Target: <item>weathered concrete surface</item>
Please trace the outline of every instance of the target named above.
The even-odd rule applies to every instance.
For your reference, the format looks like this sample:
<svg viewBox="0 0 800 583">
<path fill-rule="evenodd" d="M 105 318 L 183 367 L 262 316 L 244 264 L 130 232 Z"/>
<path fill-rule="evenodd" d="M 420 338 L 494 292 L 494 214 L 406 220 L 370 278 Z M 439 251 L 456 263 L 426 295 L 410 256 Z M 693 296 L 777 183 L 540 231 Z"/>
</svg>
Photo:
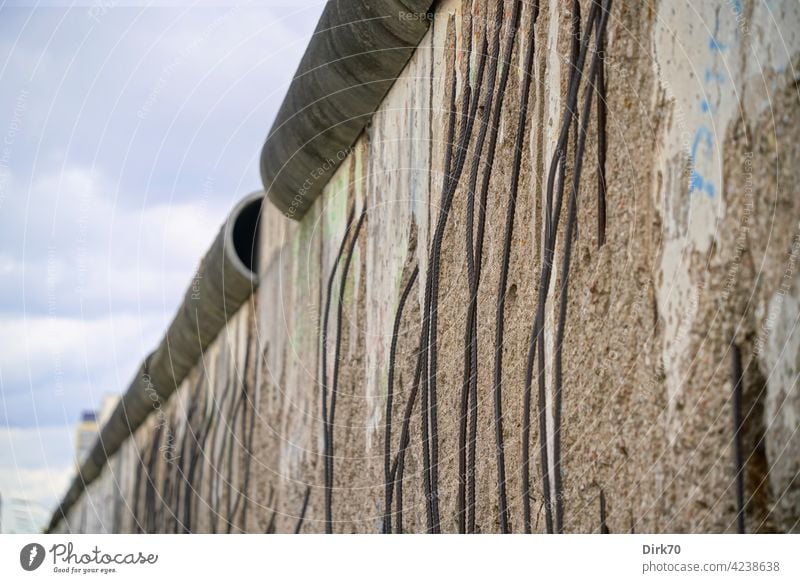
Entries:
<svg viewBox="0 0 800 583">
<path fill-rule="evenodd" d="M 606 524 L 611 532 L 735 532 L 736 514 L 731 368 L 732 341 L 740 348 L 744 362 L 742 444 L 745 457 L 746 531 L 797 531 L 800 518 L 800 403 L 797 320 L 800 313 L 798 168 L 800 133 L 796 67 L 800 56 L 800 6 L 795 2 L 617 2 L 613 6 L 607 35 L 607 239 L 597 246 L 597 134 L 590 122 L 582 177 L 563 354 L 562 456 L 564 529 L 568 532 L 599 532 L 601 491 L 607 502 Z M 383 512 L 383 429 L 391 329 L 400 293 L 415 263 L 422 269 L 399 331 L 391 452 L 397 452 L 402 417 L 414 375 L 432 227 L 439 211 L 446 146 L 450 74 L 457 74 L 456 103 L 475 74 L 477 57 L 464 50 L 473 19 L 472 47 L 477 51 L 493 17 L 495 4 L 452 0 L 438 4 L 434 23 L 367 129 L 302 222 L 293 224 L 271 209 L 263 219 L 261 284 L 256 298 L 237 315 L 163 410 L 167 429 L 158 430 L 158 416 L 152 416 L 89 489 L 63 526 L 74 531 L 179 531 L 184 512 L 175 512 L 174 483 L 189 491 L 192 532 L 294 532 L 308 486 L 311 490 L 302 532 L 324 532 L 320 326 L 327 288 L 350 208 L 369 208 L 365 226 L 355 248 L 343 302 L 339 395 L 336 409 L 333 508 L 334 532 L 378 532 Z M 544 192 L 567 92 L 570 3 L 543 0 L 536 28 L 536 56 L 507 286 L 503 379 L 505 451 L 511 524 L 515 533 L 522 530 L 521 429 L 525 360 L 537 298 L 542 257 Z M 510 65 L 510 73 L 490 182 L 478 312 L 479 368 L 476 523 L 481 532 L 499 531 L 492 391 L 497 290 L 530 8 L 526 3 Z M 468 296 L 465 241 L 467 167 L 456 192 L 443 243 L 439 313 L 440 508 L 443 532 L 456 531 L 457 441 Z M 412 422 L 404 485 L 404 529 L 426 530 L 418 402 Z M 562 218 L 546 323 L 548 414 L 552 421 L 553 353 L 565 222 Z M 531 430 L 531 486 L 534 531 L 545 531 L 537 424 Z M 170 432 L 187 445 L 177 459 L 200 453 L 193 494 L 166 453 Z M 327 355 L 329 383 L 333 370 L 339 284 L 333 286 Z M 142 464 L 152 468 L 154 486 L 148 490 Z M 567 165 L 568 179 L 575 165 L 572 142 Z M 211 420 L 205 441 L 200 439 L 204 420 Z M 590 5 L 581 1 L 583 23 Z"/>
</svg>

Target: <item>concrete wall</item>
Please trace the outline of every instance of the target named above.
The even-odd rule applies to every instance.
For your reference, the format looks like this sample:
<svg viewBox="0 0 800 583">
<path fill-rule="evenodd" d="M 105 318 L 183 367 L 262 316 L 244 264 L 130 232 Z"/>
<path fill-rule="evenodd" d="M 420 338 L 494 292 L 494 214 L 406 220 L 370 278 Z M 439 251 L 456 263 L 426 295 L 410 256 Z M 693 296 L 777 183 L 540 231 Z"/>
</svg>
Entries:
<svg viewBox="0 0 800 583">
<path fill-rule="evenodd" d="M 570 272 L 562 358 L 561 489 L 554 482 L 553 433 L 548 436 L 550 483 L 543 483 L 534 381 L 530 489 L 533 532 L 545 532 L 544 492 L 559 496 L 566 532 L 600 532 L 602 520 L 610 532 L 735 532 L 737 528 L 733 353 L 742 355 L 741 446 L 747 532 L 800 530 L 800 337 L 796 325 L 800 312 L 800 244 L 798 78 L 800 7 L 795 1 L 634 2 L 616 0 L 607 29 L 605 72 L 607 92 L 606 241 L 597 246 L 598 137 L 595 107 L 588 128 Z M 324 532 L 324 500 L 320 325 L 330 277 L 351 207 L 368 214 L 353 253 L 343 299 L 332 502 L 334 532 L 379 532 L 383 523 L 385 409 L 392 328 L 401 291 L 416 264 L 421 270 L 404 313 L 398 338 L 392 418 L 392 457 L 397 452 L 401 425 L 415 372 L 432 232 L 440 211 L 452 74 L 456 74 L 456 105 L 475 78 L 483 36 L 494 39 L 494 1 L 447 0 L 438 4 L 433 25 L 369 126 L 303 222 L 292 223 L 270 208 L 262 224 L 261 283 L 254 300 L 238 313 L 175 395 L 127 443 L 60 526 L 75 532 L 182 532 L 187 523 L 192 532 L 295 532 L 308 493 L 302 532 Z M 541 283 L 546 183 L 566 102 L 571 36 L 570 2 L 543 0 L 535 30 L 534 72 L 525 131 L 505 305 L 502 400 L 510 526 L 517 533 L 523 530 L 522 423 L 527 351 Z M 491 169 L 477 318 L 478 356 L 475 523 L 479 532 L 499 532 L 493 381 L 498 286 L 531 13 L 526 1 L 512 56 L 500 55 L 510 66 L 493 165 L 479 165 L 479 178 Z M 467 185 L 480 118 L 443 237 L 438 322 L 439 505 L 443 532 L 457 531 L 458 440 L 469 288 L 466 255 Z M 570 186 L 566 190 L 545 317 L 547 428 L 552 433 L 554 415 L 555 341 Z M 419 401 L 412 417 L 404 483 L 404 531 L 426 530 Z M 339 280 L 333 286 L 327 348 L 328 380 L 333 377 Z M 574 134 L 568 148 L 566 179 L 575 171 Z M 583 27 L 590 4 L 581 0 Z"/>
</svg>

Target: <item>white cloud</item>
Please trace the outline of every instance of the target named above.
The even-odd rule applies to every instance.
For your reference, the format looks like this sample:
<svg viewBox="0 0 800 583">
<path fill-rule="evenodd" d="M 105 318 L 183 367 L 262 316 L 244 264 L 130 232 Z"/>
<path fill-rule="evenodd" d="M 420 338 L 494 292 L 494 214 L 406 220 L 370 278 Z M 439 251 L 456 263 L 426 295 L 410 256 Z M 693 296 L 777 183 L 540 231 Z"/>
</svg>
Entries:
<svg viewBox="0 0 800 583">
<path fill-rule="evenodd" d="M 5 340 L 0 355 L 0 427 L 0 470 L 0 492 L 53 505 L 73 471 L 67 455 L 71 428 L 80 410 L 97 406 L 105 393 L 124 390 L 142 358 L 154 348 L 182 298 L 194 270 L 235 202 L 259 185 L 258 153 L 324 4 L 319 0 L 282 1 L 251 4 L 232 12 L 218 5 L 185 11 L 183 6 L 141 8 L 136 2 L 114 3 L 93 21 L 86 9 L 39 8 L 32 13 L 21 6 L 3 11 L 0 27 L 0 136 L 5 132 L 22 91 L 26 105 L 2 171 L 0 190 L 0 326 Z M 155 98 L 144 119 L 136 115 L 155 92 Z"/>
<path fill-rule="evenodd" d="M 9 281 L 19 285 L 0 302 L 6 310 L 38 314 L 95 314 L 121 307 L 137 310 L 171 312 L 177 306 L 196 266 L 215 236 L 227 211 L 217 202 L 201 198 L 195 202 L 160 203 L 135 207 L 115 203 L 115 187 L 109 179 L 86 168 L 68 167 L 60 174 L 46 174 L 39 178 L 27 194 L 10 205 L 2 222 L 6 224 L 0 235 L 0 269 Z"/>
<path fill-rule="evenodd" d="M 161 323 L 160 318 L 141 318 L 131 315 L 121 317 L 84 320 L 77 318 L 40 318 L 0 317 L 0 326 L 8 338 L 14 338 L 15 342 L 9 342 L 0 353 L 0 367 L 4 384 L 21 383 L 31 379 L 35 381 L 41 380 L 41 375 L 52 372 L 57 355 L 61 361 L 62 373 L 72 378 L 83 373 L 89 374 L 100 368 L 120 372 L 125 377 L 134 375 L 136 364 L 153 348 L 160 337 Z"/>
<path fill-rule="evenodd" d="M 216 235 L 227 209 L 203 198 L 196 202 L 158 203 L 146 207 L 115 204 L 114 184 L 101 174 L 79 167 L 67 167 L 61 175 L 45 174 L 35 181 L 24 206 L 15 203 L 3 220 L 8 226 L 0 235 L 0 272 L 9 285 L 0 302 L 0 322 L 6 338 L 14 338 L 0 354 L 0 383 L 4 406 L 0 418 L 14 425 L 73 421 L 81 409 L 91 407 L 104 392 L 123 392 L 141 361 L 157 344 L 182 299 L 196 267 Z"/>
</svg>

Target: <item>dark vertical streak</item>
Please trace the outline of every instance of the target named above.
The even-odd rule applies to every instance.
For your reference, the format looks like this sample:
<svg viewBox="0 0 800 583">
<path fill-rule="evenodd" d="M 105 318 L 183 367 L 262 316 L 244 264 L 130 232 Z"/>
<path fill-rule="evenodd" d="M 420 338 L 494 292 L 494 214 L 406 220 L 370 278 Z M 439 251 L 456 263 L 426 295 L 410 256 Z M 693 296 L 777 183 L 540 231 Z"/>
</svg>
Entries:
<svg viewBox="0 0 800 583">
<path fill-rule="evenodd" d="M 561 428 L 563 360 L 562 356 L 567 310 L 567 301 L 573 240 L 573 234 L 577 224 L 577 202 L 585 143 L 588 117 L 590 111 L 593 92 L 590 88 L 585 94 L 584 105 L 576 143 L 575 167 L 573 172 L 566 231 L 562 261 L 562 278 L 555 348 L 554 381 L 553 445 L 554 463 L 553 467 L 555 492 L 555 528 L 558 533 L 563 532 L 563 489 L 561 479 Z M 597 53 L 595 53 L 589 75 L 590 83 L 593 79 L 597 63 Z M 605 22 L 605 11 L 597 29 L 601 32 Z"/>
<path fill-rule="evenodd" d="M 477 295 L 481 277 L 482 257 L 489 181 L 496 149 L 499 119 L 507 82 L 514 37 L 517 29 L 520 6 L 517 1 L 514 6 L 507 37 L 505 59 L 507 63 L 501 76 L 498 92 L 499 98 L 492 109 L 495 92 L 495 85 L 500 58 L 501 30 L 504 14 L 504 3 L 498 2 L 494 22 L 495 32 L 489 66 L 488 85 L 484 97 L 482 118 L 473 156 L 467 192 L 466 246 L 470 300 L 465 331 L 465 342 L 464 381 L 462 386 L 459 439 L 459 488 L 457 502 L 457 519 L 459 532 L 475 532 L 475 501 L 477 418 L 477 386 L 478 368 L 477 345 Z M 474 241 L 474 197 L 484 141 L 490 126 L 491 130 L 485 164 L 487 169 L 482 176 L 477 233 L 478 240 Z M 482 58 L 487 49 L 488 31 L 484 35 Z M 469 414 L 469 440 L 467 436 L 467 418 Z M 470 448 L 467 453 L 467 440 Z"/>
<path fill-rule="evenodd" d="M 226 515 L 225 520 L 227 533 L 231 533 L 233 524 L 234 504 L 233 492 L 234 460 L 235 443 L 234 428 L 239 413 L 246 398 L 245 386 L 243 384 L 240 395 L 233 408 L 225 438 L 227 445 L 227 459 L 226 464 L 227 468 L 227 477 L 225 480 L 227 489 L 226 504 Z"/>
<path fill-rule="evenodd" d="M 340 283 L 340 290 L 338 299 L 336 329 L 336 338 L 334 352 L 334 364 L 328 424 L 328 457 L 329 461 L 328 476 L 329 481 L 326 488 L 328 495 L 326 514 L 326 528 L 332 531 L 332 495 L 334 468 L 334 442 L 335 412 L 338 390 L 342 329 L 342 324 L 344 304 L 344 296 L 347 282 L 347 278 L 355 247 L 358 242 L 359 234 L 367 214 L 366 206 L 358 219 L 343 267 Z"/>
<path fill-rule="evenodd" d="M 405 454 L 409 444 L 410 438 L 410 422 L 420 385 L 420 380 L 422 368 L 420 359 L 418 359 L 411 391 L 406 405 L 400 439 L 399 450 L 396 459 L 396 470 L 394 478 L 396 485 L 396 502 L 397 506 L 396 517 L 396 530 L 398 534 L 402 534 L 403 530 L 403 483 Z M 418 354 L 422 349 L 418 348 Z"/>
<path fill-rule="evenodd" d="M 467 421 L 470 399 L 471 374 L 473 367 L 473 361 L 471 356 L 472 332 L 474 325 L 473 305 L 470 303 L 465 331 L 464 375 L 463 380 L 459 421 L 458 458 L 459 477 L 457 499 L 457 521 L 459 532 L 464 533 L 466 529 L 466 507 L 467 453 L 466 449 L 467 433 Z M 492 54 L 489 69 L 489 86 L 484 98 L 483 112 L 469 179 L 466 223 L 468 270 L 471 291 L 472 290 L 475 270 L 475 264 L 473 252 L 474 194 L 481 151 L 486 133 L 489 112 L 494 94 L 493 89 L 497 66 L 497 57 L 499 53 L 499 29 L 493 43 Z M 488 48 L 488 31 L 484 36 L 481 51 L 481 59 L 485 58 Z M 498 2 L 498 12 L 501 16 L 502 5 Z"/>
<path fill-rule="evenodd" d="M 438 533 L 440 529 L 438 485 L 438 462 L 439 458 L 437 376 L 438 346 L 438 294 L 442 243 L 454 196 L 464 165 L 478 105 L 486 59 L 480 58 L 474 95 L 471 86 L 465 85 L 462 95 L 461 119 L 456 157 L 452 172 L 448 172 L 451 155 L 449 149 L 454 131 L 456 78 L 454 69 L 451 84 L 451 114 L 448 132 L 448 151 L 440 209 L 429 255 L 421 337 L 422 381 L 423 446 L 430 449 L 429 490 L 425 493 L 429 500 L 429 532 Z M 427 435 L 428 421 L 431 434 Z"/>
<path fill-rule="evenodd" d="M 571 259 L 573 244 L 573 234 L 577 224 L 577 204 L 588 123 L 594 92 L 593 87 L 589 87 L 585 92 L 577 143 L 575 166 L 572 177 L 572 186 L 570 194 L 569 209 L 562 261 L 562 281 L 560 291 L 560 303 L 555 345 L 554 382 L 553 444 L 554 462 L 553 469 L 554 473 L 556 528 L 557 533 L 563 533 L 563 491 L 561 465 L 561 422 L 563 383 L 563 348 L 567 311 Z M 606 27 L 608 14 L 611 6 L 611 0 L 607 0 L 601 14 L 598 33 L 601 37 Z M 591 85 L 595 82 L 599 59 L 595 50 L 587 77 Z"/>
<path fill-rule="evenodd" d="M 606 512 L 606 501 L 604 491 L 600 489 L 599 503 L 600 507 L 600 534 L 610 534 L 610 531 L 607 525 Z"/>
<path fill-rule="evenodd" d="M 580 14 L 579 9 L 574 15 L 573 22 L 571 56 L 571 62 L 575 62 L 580 49 L 581 29 Z M 574 144 L 574 160 L 578 160 L 578 142 L 577 138 L 579 130 L 580 116 L 578 110 L 573 110 L 572 121 L 573 124 L 572 135 L 576 136 Z M 578 226 L 576 223 L 575 238 L 578 238 Z M 591 30 L 587 30 L 587 34 L 591 34 Z M 595 22 L 599 22 L 597 19 Z"/>
<path fill-rule="evenodd" d="M 598 248 L 605 244 L 606 236 L 606 164 L 607 142 L 606 132 L 607 120 L 607 109 L 605 75 L 605 35 L 599 28 L 599 20 L 598 25 L 596 42 L 599 61 L 596 84 L 596 89 L 598 94 L 597 109 L 597 167 L 598 187 L 597 212 L 598 216 L 597 235 L 597 242 Z"/>
<path fill-rule="evenodd" d="M 192 424 L 198 409 L 197 398 L 197 386 L 195 385 L 190 393 L 191 404 L 188 409 L 186 417 L 184 433 L 181 440 L 181 444 L 176 464 L 176 474 L 180 474 L 180 480 L 176 479 L 176 484 L 173 505 L 173 511 L 175 518 L 175 524 L 173 533 L 177 534 L 186 532 L 186 526 L 183 520 L 183 513 L 180 511 L 183 506 L 183 500 L 188 494 L 186 486 L 187 484 L 187 463 L 188 453 L 190 446 L 190 439 L 193 435 Z"/>
<path fill-rule="evenodd" d="M 526 367 L 523 416 L 529 419 L 532 390 L 534 360 L 538 352 L 538 369 L 539 391 L 538 396 L 539 444 L 546 526 L 548 532 L 554 532 L 552 500 L 550 490 L 546 412 L 546 399 L 544 335 L 545 309 L 554 259 L 554 249 L 560 218 L 565 178 L 566 153 L 571 125 L 577 102 L 579 85 L 590 37 L 588 32 L 581 40 L 579 55 L 571 66 L 565 107 L 559 136 L 549 170 L 546 190 L 544 251 L 542 261 L 536 315 L 530 337 Z M 525 532 L 531 532 L 531 513 L 529 492 L 530 482 L 529 425 L 523 422 L 523 466 L 522 471 L 523 505 Z M 599 7 L 598 2 L 593 2 L 588 15 L 586 31 L 592 31 Z M 576 0 L 573 4 L 573 32 L 578 26 L 575 21 L 580 18 L 579 5 Z"/>
<path fill-rule="evenodd" d="M 433 506 L 431 447 L 431 441 L 429 423 L 428 364 L 428 353 L 430 326 L 430 312 L 432 289 L 431 277 L 433 265 L 430 260 L 427 269 L 420 343 L 419 358 L 418 366 L 422 373 L 420 377 L 421 397 L 421 423 L 423 458 L 423 487 L 426 504 L 427 526 L 428 532 L 434 532 L 435 520 Z M 442 202 L 442 209 L 446 204 L 447 185 L 450 179 L 452 164 L 452 145 L 454 141 L 455 130 L 456 108 L 455 104 L 457 81 L 454 68 L 451 77 L 448 130 L 446 139 L 447 149 L 445 154 Z"/>
<path fill-rule="evenodd" d="M 247 523 L 248 509 L 250 498 L 248 494 L 250 480 L 252 473 L 252 464 L 254 456 L 253 451 L 253 447 L 256 423 L 258 418 L 258 407 L 259 389 L 257 381 L 253 388 L 252 403 L 250 409 L 250 423 L 249 430 L 247 434 L 247 462 L 245 468 L 245 472 L 242 489 L 244 493 L 242 508 L 242 512 L 245 528 Z M 254 346 L 254 352 L 258 347 Z"/>
<path fill-rule="evenodd" d="M 740 347 L 732 342 L 731 381 L 733 388 L 732 392 L 733 426 L 733 441 L 736 489 L 737 529 L 739 534 L 745 534 L 745 498 L 744 475 L 744 460 L 742 442 L 742 430 L 743 424 L 742 409 L 743 370 Z"/>
<path fill-rule="evenodd" d="M 503 256 L 498 287 L 498 299 L 496 309 L 496 327 L 495 332 L 493 389 L 496 459 L 498 482 L 498 502 L 502 533 L 508 533 L 512 531 L 509 517 L 506 486 L 505 459 L 503 428 L 502 395 L 502 365 L 505 306 L 505 301 L 517 198 L 530 91 L 533 69 L 533 60 L 535 52 L 535 27 L 539 10 L 538 1 L 532 5 L 528 43 L 521 83 L 522 91 L 517 127 L 511 183 L 507 205 L 503 249 Z"/>
<path fill-rule="evenodd" d="M 122 513 L 122 505 L 124 501 L 124 497 L 121 485 L 126 472 L 123 462 L 118 464 L 118 470 L 115 479 L 118 486 L 117 495 L 114 501 L 112 520 L 111 533 L 116 534 L 120 533 L 120 525 Z"/>
<path fill-rule="evenodd" d="M 233 417 L 227 415 L 230 408 L 230 415 L 234 415 L 235 403 L 233 407 L 228 406 L 229 401 L 234 401 L 233 391 L 224 390 L 220 400 L 219 415 L 215 428 L 214 440 L 211 446 L 215 445 L 217 440 L 216 433 L 220 431 L 224 431 L 218 448 L 214 455 L 212 469 L 214 473 L 211 478 L 211 490 L 210 494 L 211 506 L 211 515 L 210 520 L 212 533 L 218 533 L 219 519 L 221 514 L 219 506 L 222 486 L 221 487 L 220 482 L 223 477 L 223 458 L 232 429 Z M 229 421 L 224 417 L 228 416 Z"/>
<path fill-rule="evenodd" d="M 250 347 L 254 345 L 252 338 L 252 330 L 248 324 L 247 349 L 243 365 L 241 401 L 245 408 L 241 417 L 241 430 L 244 441 L 244 448 L 245 460 L 242 485 L 237 491 L 236 500 L 231 504 L 232 497 L 229 493 L 229 512 L 227 533 L 231 532 L 233 525 L 233 520 L 244 497 L 246 501 L 252 458 L 252 444 L 255 422 L 255 397 L 253 396 L 252 406 L 248 407 L 250 399 L 250 389 L 247 377 L 249 373 L 251 360 L 251 351 Z M 246 509 L 243 513 L 243 522 L 241 530 L 246 530 Z M 250 425 L 248 430 L 248 411 L 252 411 L 250 415 Z"/>
<path fill-rule="evenodd" d="M 353 207 L 349 212 L 342 240 L 328 280 L 327 292 L 321 328 L 321 387 L 323 430 L 324 467 L 324 478 L 325 488 L 324 497 L 326 533 L 330 534 L 332 530 L 332 485 L 331 458 L 329 436 L 327 369 L 327 335 L 331 300 L 337 269 L 345 248 L 348 233 L 354 216 L 355 208 Z"/>
<path fill-rule="evenodd" d="M 146 470 L 145 497 L 145 531 L 149 534 L 156 532 L 157 519 L 156 514 L 156 497 L 157 493 L 156 478 L 156 468 L 160 443 L 164 425 L 158 425 L 152 439 Z"/>
<path fill-rule="evenodd" d="M 299 534 L 303 526 L 305 516 L 310 496 L 311 488 L 311 484 L 307 485 L 305 493 L 301 511 L 294 533 Z"/>
<path fill-rule="evenodd" d="M 469 84 L 463 90 L 461 116 L 456 162 L 452 175 L 445 177 L 446 183 L 430 253 L 425 316 L 424 321 L 428 321 L 426 328 L 429 334 L 423 347 L 424 352 L 430 351 L 427 379 L 430 425 L 430 457 L 431 461 L 430 474 L 430 502 L 432 518 L 432 532 L 440 533 L 438 481 L 439 459 L 437 375 L 438 355 L 438 311 L 441 252 L 445 229 L 460 176 L 463 169 L 475 116 L 485 60 L 481 59 L 474 99 Z"/>
<path fill-rule="evenodd" d="M 273 508 L 267 526 L 265 530 L 265 534 L 274 534 L 276 529 L 276 522 L 277 508 Z M 271 488 L 269 497 L 267 502 L 267 506 L 271 507 L 273 503 L 275 491 L 274 488 Z"/>
<path fill-rule="evenodd" d="M 135 523 L 135 533 L 141 533 L 143 529 L 138 517 L 139 502 L 141 495 L 142 471 L 144 466 L 144 462 L 137 448 L 136 452 L 138 460 L 137 460 L 134 478 L 134 485 L 132 498 L 131 511 L 132 516 Z"/>
<path fill-rule="evenodd" d="M 189 467 L 187 483 L 187 494 L 185 498 L 185 516 L 184 523 L 186 532 L 191 533 L 193 516 L 192 513 L 192 502 L 199 498 L 199 492 L 195 487 L 195 474 L 199 467 L 198 483 L 202 484 L 202 478 L 204 463 L 199 463 L 202 455 L 205 459 L 205 445 L 212 426 L 214 417 L 213 394 L 209 385 L 206 390 L 209 403 L 206 407 L 206 414 Z"/>
<path fill-rule="evenodd" d="M 384 455 L 385 493 L 383 531 L 386 535 L 392 532 L 391 523 L 392 501 L 394 473 L 391 468 L 391 444 L 392 422 L 392 409 L 394 390 L 395 365 L 398 339 L 401 321 L 406 302 L 418 275 L 419 267 L 415 266 L 401 295 L 394 320 L 389 359 L 388 382 L 385 416 Z"/>
</svg>

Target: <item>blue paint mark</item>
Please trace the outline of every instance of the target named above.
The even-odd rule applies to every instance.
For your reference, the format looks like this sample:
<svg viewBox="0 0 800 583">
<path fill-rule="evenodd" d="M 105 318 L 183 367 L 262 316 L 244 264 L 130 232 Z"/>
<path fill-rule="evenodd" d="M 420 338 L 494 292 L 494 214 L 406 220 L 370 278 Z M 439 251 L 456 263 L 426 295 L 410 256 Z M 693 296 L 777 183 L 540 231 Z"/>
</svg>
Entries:
<svg viewBox="0 0 800 583">
<path fill-rule="evenodd" d="M 703 126 L 696 130 L 691 151 L 692 160 L 697 159 L 697 151 L 702 139 L 705 143 L 706 147 L 706 158 L 711 160 L 711 156 L 713 144 L 713 138 L 710 131 L 707 127 Z"/>
<path fill-rule="evenodd" d="M 716 186 L 711 180 L 707 180 L 697 169 L 697 163 L 700 146 L 702 146 L 704 158 L 712 161 L 713 151 L 713 135 L 707 127 L 701 126 L 695 132 L 690 155 L 691 171 L 689 187 L 689 193 L 696 191 L 703 192 L 712 199 L 716 196 Z M 722 52 L 728 50 L 728 45 L 720 40 L 720 25 L 719 10 L 715 14 L 715 20 L 714 33 L 710 36 L 708 47 L 713 52 Z M 718 86 L 727 82 L 726 75 L 711 68 L 704 68 L 704 78 L 707 85 Z M 699 106 L 702 113 L 714 116 L 717 108 L 705 98 L 700 100 Z M 742 0 L 733 0 L 733 10 L 739 16 L 743 11 Z"/>
<path fill-rule="evenodd" d="M 711 82 L 713 81 L 718 83 L 722 83 L 726 81 L 726 78 L 724 74 L 716 71 L 712 69 L 707 68 L 704 72 L 704 78 L 706 82 Z"/>
<path fill-rule="evenodd" d="M 714 198 L 716 193 L 713 183 L 704 179 L 700 174 L 693 170 L 690 179 L 690 193 L 696 191 L 704 192 L 709 198 Z"/>
<path fill-rule="evenodd" d="M 727 50 L 727 45 L 716 39 L 716 37 L 712 36 L 709 42 L 709 48 L 716 51 L 721 52 Z"/>
<path fill-rule="evenodd" d="M 694 170 L 692 170 L 690 180 L 690 191 L 698 190 L 702 190 L 704 182 L 704 179 Z"/>
<path fill-rule="evenodd" d="M 720 29 L 719 15 L 718 12 L 715 16 L 715 27 L 714 32 L 709 41 L 709 49 L 720 52 L 727 50 L 727 45 L 721 42 L 718 37 L 719 37 Z"/>
<path fill-rule="evenodd" d="M 705 179 L 696 169 L 696 161 L 698 157 L 698 149 L 701 144 L 705 144 L 705 157 L 711 160 L 713 145 L 713 137 L 709 129 L 702 125 L 695 133 L 691 151 L 692 172 L 691 172 L 689 189 L 690 193 L 696 191 L 705 192 L 710 198 L 714 198 L 716 194 L 716 190 L 714 184 L 710 181 Z"/>
<path fill-rule="evenodd" d="M 737 16 L 742 14 L 743 10 L 743 6 L 741 0 L 734 0 L 733 2 L 733 6 L 734 12 Z"/>
</svg>

